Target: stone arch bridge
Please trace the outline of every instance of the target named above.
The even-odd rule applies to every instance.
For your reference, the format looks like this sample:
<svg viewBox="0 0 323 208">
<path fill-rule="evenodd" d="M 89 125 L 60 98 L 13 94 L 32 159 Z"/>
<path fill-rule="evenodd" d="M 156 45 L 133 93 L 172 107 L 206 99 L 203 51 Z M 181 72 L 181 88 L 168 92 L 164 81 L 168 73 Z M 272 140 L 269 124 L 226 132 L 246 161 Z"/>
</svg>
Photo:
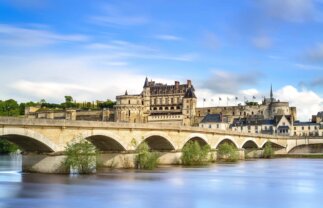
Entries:
<svg viewBox="0 0 323 208">
<path fill-rule="evenodd" d="M 65 145 L 77 138 L 83 138 L 93 143 L 102 153 L 103 164 L 108 165 L 117 162 L 117 166 L 123 163 L 129 163 L 130 159 L 125 157 L 125 155 L 129 156 L 143 142 L 147 142 L 151 149 L 164 153 L 160 158 L 160 162 L 164 164 L 169 164 L 178 163 L 181 150 L 188 141 L 198 141 L 201 145 L 208 144 L 214 151 L 222 142 L 228 142 L 234 144 L 238 149 L 243 150 L 262 149 L 268 140 L 272 143 L 277 153 L 286 154 L 294 150 L 298 147 L 302 147 L 308 145 L 323 144 L 323 137 L 287 137 L 257 134 L 249 134 L 194 127 L 160 124 L 145 124 L 125 123 L 82 121 L 56 120 L 15 118 L 9 117 L 0 117 L 0 139 L 5 139 L 16 144 L 25 152 L 23 160 L 23 169 L 27 170 L 43 172 L 55 172 L 57 168 L 56 166 L 63 156 Z M 119 158 L 123 155 L 123 159 Z"/>
</svg>

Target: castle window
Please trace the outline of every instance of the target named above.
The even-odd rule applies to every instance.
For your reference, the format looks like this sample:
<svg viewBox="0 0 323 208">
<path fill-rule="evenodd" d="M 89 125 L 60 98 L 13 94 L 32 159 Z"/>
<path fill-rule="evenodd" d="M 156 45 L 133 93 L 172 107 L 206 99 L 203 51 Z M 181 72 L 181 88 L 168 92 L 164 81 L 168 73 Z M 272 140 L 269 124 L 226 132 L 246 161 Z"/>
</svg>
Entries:
<svg viewBox="0 0 323 208">
<path fill-rule="evenodd" d="M 163 110 L 162 107 L 159 107 L 159 110 Z"/>
<path fill-rule="evenodd" d="M 128 116 L 130 117 L 131 113 L 130 109 L 128 112 Z"/>
<path fill-rule="evenodd" d="M 210 123 L 209 128 L 212 128 L 212 125 Z"/>
<path fill-rule="evenodd" d="M 165 107 L 165 110 L 169 110 L 169 108 L 167 107 Z"/>
<path fill-rule="evenodd" d="M 252 115 L 254 115 L 254 112 L 252 112 Z"/>
<path fill-rule="evenodd" d="M 174 103 L 174 99 L 172 97 L 171 99 L 171 104 L 173 104 Z"/>
<path fill-rule="evenodd" d="M 310 126 L 308 126 L 308 130 L 310 130 Z"/>
<path fill-rule="evenodd" d="M 128 100 L 128 104 L 130 104 L 130 100 Z"/>
</svg>

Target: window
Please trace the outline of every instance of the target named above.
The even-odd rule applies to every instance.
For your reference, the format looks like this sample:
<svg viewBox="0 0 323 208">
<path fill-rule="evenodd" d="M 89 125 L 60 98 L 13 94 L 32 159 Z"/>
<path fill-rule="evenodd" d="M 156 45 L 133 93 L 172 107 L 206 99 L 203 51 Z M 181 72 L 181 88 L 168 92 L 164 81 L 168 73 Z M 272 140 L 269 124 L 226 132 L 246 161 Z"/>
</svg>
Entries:
<svg viewBox="0 0 323 208">
<path fill-rule="evenodd" d="M 302 126 L 302 130 L 304 130 L 304 126 Z"/>
<path fill-rule="evenodd" d="M 212 128 L 212 125 L 210 123 L 209 128 Z"/>
<path fill-rule="evenodd" d="M 217 124 L 217 128 L 219 129 L 219 124 Z"/>
<path fill-rule="evenodd" d="M 308 130 L 310 130 L 310 126 L 308 126 Z"/>
<path fill-rule="evenodd" d="M 129 105 L 131 103 L 129 99 L 128 102 Z"/>
<path fill-rule="evenodd" d="M 294 131 L 295 130 L 298 128 L 294 127 Z"/>
</svg>

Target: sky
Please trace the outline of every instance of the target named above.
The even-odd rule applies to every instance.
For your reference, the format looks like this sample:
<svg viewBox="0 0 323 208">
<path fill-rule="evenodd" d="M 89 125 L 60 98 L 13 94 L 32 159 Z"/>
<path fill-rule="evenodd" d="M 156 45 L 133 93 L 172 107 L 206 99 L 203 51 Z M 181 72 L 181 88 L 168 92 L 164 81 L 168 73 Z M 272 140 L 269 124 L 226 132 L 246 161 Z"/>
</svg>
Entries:
<svg viewBox="0 0 323 208">
<path fill-rule="evenodd" d="M 198 107 L 234 105 L 246 101 L 261 101 L 264 96 L 268 97 L 271 84 L 277 99 L 290 102 L 291 107 L 296 105 L 299 119 L 306 121 L 314 114 L 323 110 L 323 0 L 203 0 L 199 1 L 175 0 L 133 0 L 129 1 L 91 0 L 0 0 L 0 100 L 12 98 L 22 102 L 31 101 L 64 102 L 64 95 L 72 95 L 75 101 L 115 100 L 115 96 L 122 94 L 127 90 L 129 94 L 139 94 L 142 90 L 145 77 L 162 83 L 173 84 L 175 80 L 185 83 L 188 79 L 192 80 L 198 99 Z"/>
</svg>

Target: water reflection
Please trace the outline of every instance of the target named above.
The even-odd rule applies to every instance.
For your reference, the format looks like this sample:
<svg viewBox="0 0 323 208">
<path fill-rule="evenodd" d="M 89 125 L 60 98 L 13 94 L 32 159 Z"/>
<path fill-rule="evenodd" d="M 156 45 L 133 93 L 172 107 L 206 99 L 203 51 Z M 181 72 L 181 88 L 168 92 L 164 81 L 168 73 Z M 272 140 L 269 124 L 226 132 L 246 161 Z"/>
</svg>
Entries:
<svg viewBox="0 0 323 208">
<path fill-rule="evenodd" d="M 297 159 L 283 159 L 247 161 L 234 164 L 218 164 L 201 168 L 161 168 L 156 171 L 114 170 L 104 170 L 95 175 L 83 176 L 75 176 L 40 174 L 20 174 L 21 162 L 19 157 L 15 158 L 0 156 L 0 208 L 56 208 L 73 207 L 84 208 L 93 207 L 97 208 L 104 207 L 155 207 L 174 207 L 178 208 L 201 207 L 300 207 L 322 207 L 323 197 L 322 189 L 323 185 L 323 160 Z"/>
</svg>

